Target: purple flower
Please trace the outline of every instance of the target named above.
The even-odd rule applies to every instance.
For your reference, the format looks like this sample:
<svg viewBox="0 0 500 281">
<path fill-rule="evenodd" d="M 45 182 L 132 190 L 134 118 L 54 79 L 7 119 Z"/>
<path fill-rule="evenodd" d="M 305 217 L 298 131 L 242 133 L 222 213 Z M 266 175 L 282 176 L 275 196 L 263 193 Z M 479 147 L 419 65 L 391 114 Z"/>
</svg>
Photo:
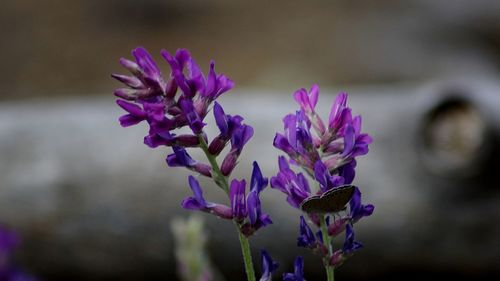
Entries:
<svg viewBox="0 0 500 281">
<path fill-rule="evenodd" d="M 295 100 L 303 110 L 307 113 L 315 112 L 314 111 L 314 109 L 318 101 L 319 92 L 319 88 L 318 85 L 314 84 L 311 88 L 310 92 L 308 93 L 306 89 L 302 88 L 296 91 L 293 96 Z"/>
<path fill-rule="evenodd" d="M 363 246 L 360 242 L 356 241 L 352 227 L 349 223 L 346 226 L 346 236 L 344 244 L 342 250 L 344 254 L 350 254 L 359 249 L 363 247 Z"/>
<path fill-rule="evenodd" d="M 310 89 L 309 94 L 304 88 L 297 90 L 294 94 L 294 98 L 301 108 L 306 114 L 315 130 L 320 136 L 324 134 L 326 130 L 325 126 L 321 118 L 317 115 L 315 111 L 315 107 L 318 101 L 319 89 L 318 85 L 314 84 Z"/>
<path fill-rule="evenodd" d="M 248 125 L 242 125 L 235 129 L 231 138 L 231 149 L 224 159 L 221 165 L 221 171 L 224 176 L 229 176 L 236 165 L 237 160 L 242 151 L 244 146 L 249 140 L 253 135 L 254 132 L 252 127 Z"/>
<path fill-rule="evenodd" d="M 193 132 L 193 133 L 198 134 L 202 133 L 203 128 L 206 124 L 203 123 L 200 117 L 196 111 L 191 100 L 187 99 L 180 99 L 179 104 L 182 110 L 184 115 L 188 122 L 189 126 Z"/>
<path fill-rule="evenodd" d="M 250 187 L 250 192 L 256 192 L 258 195 L 268 184 L 268 179 L 263 176 L 261 170 L 256 161 L 254 161 L 253 164 L 253 168 Z"/>
<path fill-rule="evenodd" d="M 297 239 L 297 246 L 301 247 L 310 248 L 316 248 L 317 244 L 317 241 L 315 236 L 312 230 L 306 222 L 303 216 L 300 216 L 300 229 L 299 236 Z"/>
<path fill-rule="evenodd" d="M 228 91 L 234 87 L 234 82 L 225 76 L 221 74 L 217 75 L 215 71 L 214 61 L 211 60 L 209 73 L 207 79 L 206 86 L 204 91 L 201 95 L 205 98 L 209 100 L 214 100 L 224 93 Z"/>
<path fill-rule="evenodd" d="M 295 259 L 294 266 L 294 273 L 284 273 L 283 276 L 283 281 L 305 281 L 303 271 L 304 264 L 303 259 L 301 256 L 299 256 Z"/>
<path fill-rule="evenodd" d="M 336 98 L 333 104 L 330 112 L 329 121 L 328 126 L 329 124 L 329 131 L 335 134 L 338 132 L 351 117 L 351 109 L 347 107 L 347 93 L 341 92 Z"/>
<path fill-rule="evenodd" d="M 195 61 L 190 55 L 186 49 L 179 49 L 173 57 L 168 51 L 164 50 L 161 51 L 161 54 L 168 63 L 170 64 L 172 72 L 172 76 L 174 77 L 176 83 L 183 93 L 185 98 L 191 99 L 195 96 L 197 92 L 203 92 L 205 87 L 205 79 L 199 67 Z M 187 75 L 184 74 L 184 70 L 185 66 L 187 69 Z"/>
<path fill-rule="evenodd" d="M 146 99 L 157 96 L 160 96 L 164 94 L 167 86 L 158 67 L 148 52 L 144 48 L 140 47 L 133 50 L 132 53 L 135 58 L 136 62 L 131 61 L 124 58 L 120 59 L 120 63 L 131 72 L 133 76 L 130 76 L 115 74 L 111 76 L 129 87 L 132 89 L 118 89 L 115 91 L 115 95 L 121 98 L 128 100 Z"/>
<path fill-rule="evenodd" d="M 167 156 L 166 160 L 169 167 L 175 167 L 182 166 L 208 177 L 211 177 L 211 167 L 203 163 L 199 163 L 190 157 L 186 150 L 182 147 L 174 146 L 173 149 L 174 153 Z"/>
<path fill-rule="evenodd" d="M 233 179 L 230 185 L 230 199 L 232 212 L 233 216 L 236 221 L 241 222 L 246 218 L 247 214 L 245 199 L 245 187 L 246 183 L 245 180 L 237 181 L 239 180 Z"/>
<path fill-rule="evenodd" d="M 241 116 L 237 115 L 236 116 L 226 115 L 222 107 L 216 101 L 214 104 L 214 115 L 216 123 L 221 133 L 213 139 L 209 146 L 209 152 L 213 155 L 219 155 L 226 145 L 231 138 L 235 129 L 239 128 L 243 119 Z"/>
<path fill-rule="evenodd" d="M 247 203 L 248 215 L 251 228 L 255 231 L 262 227 L 273 223 L 269 215 L 262 212 L 261 209 L 261 205 L 259 196 L 261 191 L 268 185 L 268 179 L 263 177 L 260 169 L 257 163 L 254 160 L 250 189 L 250 191 L 247 197 Z"/>
<path fill-rule="evenodd" d="M 239 181 L 235 179 L 231 182 L 230 189 L 230 200 L 234 219 L 240 224 L 241 232 L 247 236 L 252 235 L 255 231 L 272 223 L 270 216 L 261 210 L 261 204 L 259 196 L 261 191 L 267 186 L 268 180 L 263 177 L 258 164 L 254 161 L 250 190 L 245 199 L 245 188 L 246 182 L 243 180 Z"/>
<path fill-rule="evenodd" d="M 313 138 L 310 132 L 310 123 L 303 111 L 297 111 L 295 115 L 291 114 L 287 115 L 283 120 L 284 126 L 284 134 L 277 133 L 274 140 L 273 145 L 287 154 L 295 161 L 308 171 L 310 173 L 312 173 L 314 163 L 319 159 L 319 155 L 316 149 Z"/>
<path fill-rule="evenodd" d="M 344 178 L 340 176 L 336 175 L 330 175 L 329 171 L 321 160 L 318 160 L 315 165 L 314 168 L 315 175 L 315 179 L 319 182 L 321 191 L 325 192 L 331 189 L 339 186 L 343 184 L 344 184 Z"/>
<path fill-rule="evenodd" d="M 203 196 L 202 190 L 198 182 L 193 176 L 189 176 L 188 179 L 189 184 L 193 192 L 194 197 L 190 197 L 186 198 L 182 201 L 181 206 L 186 209 L 193 210 L 197 210 L 205 212 L 211 213 L 219 217 L 226 219 L 232 219 L 233 217 L 231 208 L 226 206 L 206 201 Z"/>
<path fill-rule="evenodd" d="M 291 170 L 285 157 L 281 155 L 278 160 L 279 164 L 279 171 L 276 176 L 271 178 L 271 187 L 279 190 L 286 194 L 287 194 L 287 201 L 292 207 L 299 208 L 302 201 L 309 197 L 311 192 L 309 186 L 308 181 L 302 173 L 297 174 L 292 170 Z"/>
<path fill-rule="evenodd" d="M 265 250 L 261 250 L 261 263 L 262 273 L 261 277 L 258 281 L 271 281 L 272 279 L 272 273 L 276 271 L 279 265 L 277 262 L 275 262 Z"/>
<path fill-rule="evenodd" d="M 374 209 L 374 205 L 370 204 L 364 206 L 361 202 L 361 194 L 360 190 L 356 186 L 353 196 L 350 201 L 350 217 L 352 221 L 352 223 L 354 223 L 360 220 L 361 218 L 369 216 L 373 213 Z"/>
<path fill-rule="evenodd" d="M 147 113 L 139 106 L 138 105 L 123 101 L 124 100 L 117 100 L 116 103 L 122 108 L 126 111 L 128 112 L 128 114 L 121 116 L 119 119 L 121 126 L 126 127 L 134 125 L 146 120 L 147 116 Z"/>
</svg>

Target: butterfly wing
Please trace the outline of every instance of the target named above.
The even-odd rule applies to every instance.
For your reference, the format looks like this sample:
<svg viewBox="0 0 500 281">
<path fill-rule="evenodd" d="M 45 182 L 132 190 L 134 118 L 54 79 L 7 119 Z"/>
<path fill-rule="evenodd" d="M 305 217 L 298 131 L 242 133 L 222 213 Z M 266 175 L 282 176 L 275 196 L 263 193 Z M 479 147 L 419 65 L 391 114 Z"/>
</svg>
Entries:
<svg viewBox="0 0 500 281">
<path fill-rule="evenodd" d="M 309 213 L 336 213 L 341 211 L 345 209 L 346 204 L 350 201 L 354 193 L 355 187 L 352 185 L 345 185 L 332 189 L 326 192 L 320 196 L 313 196 L 308 198 L 302 202 L 301 207 L 302 211 Z"/>
<path fill-rule="evenodd" d="M 301 210 L 307 213 L 317 213 L 320 203 L 320 196 L 311 196 L 303 201 L 301 204 Z"/>
<path fill-rule="evenodd" d="M 326 192 L 322 195 L 320 199 L 324 208 L 324 213 L 335 213 L 344 210 L 347 204 L 351 199 L 354 193 L 355 189 L 354 185 L 345 185 L 332 189 Z"/>
</svg>

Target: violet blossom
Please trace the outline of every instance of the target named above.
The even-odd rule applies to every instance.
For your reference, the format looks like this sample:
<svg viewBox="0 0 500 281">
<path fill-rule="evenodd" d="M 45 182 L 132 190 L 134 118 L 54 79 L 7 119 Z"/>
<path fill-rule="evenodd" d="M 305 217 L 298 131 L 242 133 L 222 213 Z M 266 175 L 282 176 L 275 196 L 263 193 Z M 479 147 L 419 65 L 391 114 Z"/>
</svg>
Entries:
<svg viewBox="0 0 500 281">
<path fill-rule="evenodd" d="M 261 263 L 262 273 L 261 277 L 258 281 L 272 281 L 272 275 L 278 268 L 279 264 L 273 260 L 269 254 L 265 250 L 261 250 Z"/>
<path fill-rule="evenodd" d="M 305 281 L 303 270 L 304 266 L 303 258 L 300 256 L 299 256 L 295 259 L 294 266 L 294 272 L 292 273 L 284 273 L 283 276 L 283 281 Z"/>
</svg>

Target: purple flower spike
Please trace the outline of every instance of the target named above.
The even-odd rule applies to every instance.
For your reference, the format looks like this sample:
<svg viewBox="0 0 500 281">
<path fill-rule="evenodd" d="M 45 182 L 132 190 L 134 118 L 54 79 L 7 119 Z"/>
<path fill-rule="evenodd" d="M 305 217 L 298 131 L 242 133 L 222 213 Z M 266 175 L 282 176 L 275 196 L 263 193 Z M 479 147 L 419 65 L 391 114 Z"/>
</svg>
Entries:
<svg viewBox="0 0 500 281">
<path fill-rule="evenodd" d="M 197 172 L 207 177 L 211 177 L 211 167 L 205 164 L 199 163 L 192 159 L 185 149 L 181 147 L 173 146 L 174 153 L 169 155 L 168 155 L 166 160 L 169 167 L 177 167 L 181 166 Z"/>
<path fill-rule="evenodd" d="M 308 225 L 305 220 L 303 216 L 300 216 L 300 229 L 299 236 L 297 239 L 297 246 L 302 247 L 311 248 L 315 248 L 317 245 L 317 241 L 315 236 L 312 230 Z"/>
<path fill-rule="evenodd" d="M 288 195 L 287 197 L 287 201 L 292 207 L 299 208 L 302 201 L 309 197 L 311 194 L 310 188 L 307 180 L 302 173 L 297 174 L 292 170 L 291 170 L 285 157 L 280 155 L 279 160 L 279 165 L 280 171 L 276 176 L 271 178 L 271 187 L 279 190 Z"/>
<path fill-rule="evenodd" d="M 273 260 L 269 254 L 265 250 L 261 250 L 261 263 L 262 273 L 261 277 L 258 281 L 271 281 L 272 279 L 272 273 L 276 271 L 279 266 L 279 264 Z"/>
<path fill-rule="evenodd" d="M 352 227 L 349 223 L 346 226 L 346 236 L 344 244 L 342 249 L 343 253 L 348 254 L 350 254 L 357 250 L 362 248 L 363 246 L 360 242 L 356 241 Z"/>
<path fill-rule="evenodd" d="M 206 201 L 203 196 L 202 190 L 198 182 L 193 176 L 189 176 L 188 179 L 189 184 L 193 192 L 194 197 L 190 197 L 186 198 L 182 201 L 181 206 L 186 209 L 193 210 L 197 210 L 211 213 L 221 218 L 228 219 L 233 219 L 231 208 L 226 206 Z"/>
<path fill-rule="evenodd" d="M 283 281 L 305 281 L 303 271 L 304 264 L 303 259 L 301 256 L 299 256 L 295 259 L 294 266 L 294 273 L 284 273 L 283 276 Z"/>
<path fill-rule="evenodd" d="M 372 215 L 372 214 L 374 210 L 374 205 L 370 204 L 366 205 L 361 204 L 361 193 L 360 191 L 356 186 L 353 196 L 350 201 L 350 215 L 352 222 L 353 223 L 354 223 L 360 220 L 361 218 L 366 217 Z"/>
<path fill-rule="evenodd" d="M 245 188 L 246 184 L 245 180 L 237 181 L 239 180 L 233 179 L 230 185 L 230 198 L 232 213 L 236 221 L 241 222 L 244 220 L 247 215 L 247 212 L 245 200 Z"/>
</svg>

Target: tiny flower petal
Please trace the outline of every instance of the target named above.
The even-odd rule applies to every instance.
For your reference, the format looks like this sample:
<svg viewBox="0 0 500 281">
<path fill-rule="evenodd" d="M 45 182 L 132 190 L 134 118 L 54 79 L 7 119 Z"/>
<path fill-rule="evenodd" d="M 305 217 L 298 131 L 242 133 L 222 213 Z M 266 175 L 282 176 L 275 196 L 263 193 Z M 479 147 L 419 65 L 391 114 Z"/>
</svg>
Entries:
<svg viewBox="0 0 500 281">
<path fill-rule="evenodd" d="M 268 253 L 264 250 L 262 250 L 261 253 L 261 263 L 262 273 L 261 277 L 258 281 L 271 281 L 272 279 L 272 273 L 276 271 L 279 265 L 278 263 L 274 261 Z"/>
</svg>

